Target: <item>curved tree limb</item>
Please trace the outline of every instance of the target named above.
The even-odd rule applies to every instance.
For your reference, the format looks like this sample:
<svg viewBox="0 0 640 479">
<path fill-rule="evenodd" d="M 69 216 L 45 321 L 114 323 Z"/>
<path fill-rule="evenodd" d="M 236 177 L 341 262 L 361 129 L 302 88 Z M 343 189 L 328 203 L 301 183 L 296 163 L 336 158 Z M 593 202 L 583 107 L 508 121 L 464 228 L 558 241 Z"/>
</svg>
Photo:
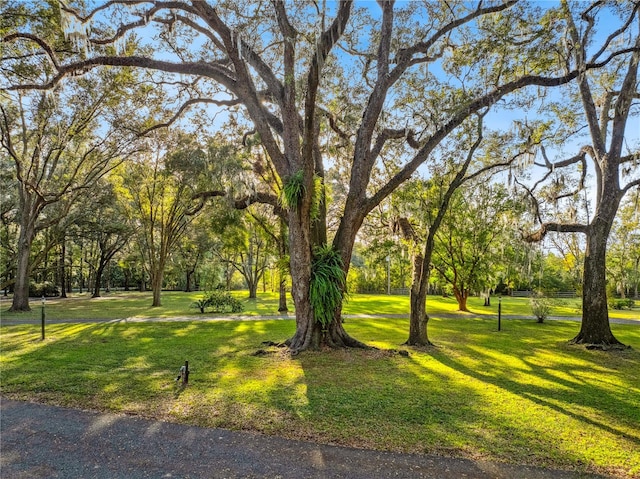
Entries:
<svg viewBox="0 0 640 479">
<path fill-rule="evenodd" d="M 584 224 L 572 223 L 546 222 L 540 225 L 540 228 L 536 231 L 523 236 L 524 240 L 531 243 L 541 241 L 550 232 L 573 233 L 587 233 L 589 226 Z"/>
</svg>

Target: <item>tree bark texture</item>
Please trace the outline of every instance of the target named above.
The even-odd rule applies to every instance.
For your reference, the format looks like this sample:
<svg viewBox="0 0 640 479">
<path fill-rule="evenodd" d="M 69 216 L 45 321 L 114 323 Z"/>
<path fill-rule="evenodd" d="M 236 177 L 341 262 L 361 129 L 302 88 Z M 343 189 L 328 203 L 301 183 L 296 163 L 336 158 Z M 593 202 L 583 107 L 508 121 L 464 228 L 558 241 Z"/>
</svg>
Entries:
<svg viewBox="0 0 640 479">
<path fill-rule="evenodd" d="M 13 299 L 10 311 L 17 312 L 23 312 L 30 311 L 29 300 L 29 288 L 31 268 L 30 257 L 31 247 L 36 234 L 36 224 L 37 218 L 42 208 L 42 202 L 34 197 L 27 189 L 23 187 L 19 189 L 20 223 L 20 230 L 17 248 L 17 265 Z"/>
<path fill-rule="evenodd" d="M 621 345 L 610 330 L 606 289 L 606 245 L 610 223 L 600 219 L 595 219 L 587 233 L 586 253 L 585 251 L 582 300 L 583 304 L 583 312 L 580 333 L 570 341 L 575 344 L 596 345 L 605 348 Z"/>
<path fill-rule="evenodd" d="M 30 254 L 32 241 L 35 236 L 35 232 L 32 225 L 21 226 L 18 242 L 17 255 L 17 266 L 14 290 L 14 294 L 10 311 L 18 312 L 21 311 L 30 311 L 29 300 L 30 264 Z"/>
<path fill-rule="evenodd" d="M 101 260 L 95 274 L 95 280 L 92 298 L 97 298 L 101 297 L 101 286 L 103 273 L 106 266 L 106 264 Z"/>
<path fill-rule="evenodd" d="M 415 254 L 413 261 L 413 278 L 410 293 L 410 317 L 409 336 L 405 344 L 412 346 L 428 346 L 432 344 L 428 338 L 427 330 L 427 326 L 429 318 L 426 309 L 426 301 L 429 271 L 429 260 L 425 262 L 425 257 L 421 254 Z"/>
<path fill-rule="evenodd" d="M 152 307 L 157 307 L 161 306 L 161 294 L 163 282 L 164 266 L 158 268 L 158 270 L 154 272 L 152 278 L 151 278 L 153 299 L 152 303 Z"/>
<path fill-rule="evenodd" d="M 286 278 L 284 274 L 280 272 L 279 289 L 279 303 L 278 312 L 287 312 L 288 310 L 286 295 L 287 295 Z"/>
<path fill-rule="evenodd" d="M 467 288 L 460 289 L 459 287 L 455 286 L 453 288 L 454 295 L 458 303 L 458 311 L 468 312 L 467 301 L 469 293 Z"/>
</svg>

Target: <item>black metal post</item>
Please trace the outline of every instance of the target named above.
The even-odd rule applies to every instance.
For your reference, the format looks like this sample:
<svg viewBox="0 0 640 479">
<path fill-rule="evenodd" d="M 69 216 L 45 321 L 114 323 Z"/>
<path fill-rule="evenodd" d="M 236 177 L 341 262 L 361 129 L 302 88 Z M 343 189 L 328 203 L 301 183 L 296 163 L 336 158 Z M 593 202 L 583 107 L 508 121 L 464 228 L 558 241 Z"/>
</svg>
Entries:
<svg viewBox="0 0 640 479">
<path fill-rule="evenodd" d="M 498 313 L 498 331 L 501 331 L 501 296 L 499 296 Z"/>
<path fill-rule="evenodd" d="M 45 298 L 43 295 L 42 299 L 41 316 L 41 340 L 44 341 L 45 339 Z"/>
</svg>

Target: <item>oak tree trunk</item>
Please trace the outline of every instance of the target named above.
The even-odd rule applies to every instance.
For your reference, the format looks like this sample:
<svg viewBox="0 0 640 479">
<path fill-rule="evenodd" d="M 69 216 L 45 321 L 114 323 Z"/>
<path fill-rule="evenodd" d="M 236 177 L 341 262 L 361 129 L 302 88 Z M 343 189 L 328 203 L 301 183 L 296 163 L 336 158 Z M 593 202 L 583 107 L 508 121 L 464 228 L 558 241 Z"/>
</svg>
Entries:
<svg viewBox="0 0 640 479">
<path fill-rule="evenodd" d="M 425 261 L 423 255 L 417 255 L 414 256 L 413 279 L 410 294 L 410 314 L 409 337 L 405 344 L 412 346 L 428 346 L 433 344 L 428 340 L 427 327 L 429 318 L 426 312 L 426 299 L 428 288 L 429 274 L 428 269 L 429 265 L 429 261 Z"/>
<path fill-rule="evenodd" d="M 41 206 L 38 200 L 34 200 L 27 192 L 20 190 L 20 208 L 21 212 L 20 225 L 20 230 L 17 247 L 17 265 L 14 289 L 14 294 L 10 311 L 17 312 L 23 312 L 30 311 L 29 300 L 29 288 L 31 268 L 30 260 L 31 246 L 36 234 L 36 220 L 40 210 Z"/>
<path fill-rule="evenodd" d="M 30 264 L 30 255 L 31 245 L 36 232 L 31 228 L 21 227 L 19 237 L 17 251 L 17 265 L 15 282 L 14 287 L 14 294 L 10 311 L 18 312 L 21 311 L 30 311 L 29 300 Z"/>
<path fill-rule="evenodd" d="M 289 230 L 290 260 L 292 283 L 291 293 L 294 301 L 296 313 L 296 333 L 287 343 L 293 356 L 307 349 L 316 350 L 323 347 L 340 348 L 350 347 L 359 348 L 367 348 L 366 345 L 348 335 L 343 327 L 341 317 L 341 306 L 336 310 L 332 321 L 325 327 L 315 320 L 309 297 L 312 258 L 311 237 L 318 237 L 318 232 L 312 232 L 311 225 L 300 218 L 304 215 L 290 214 Z M 348 269 L 348 261 L 346 263 L 345 269 Z"/>
<path fill-rule="evenodd" d="M 461 290 L 460 288 L 454 286 L 453 291 L 454 291 L 454 295 L 458 303 L 458 310 L 461 311 L 467 312 L 469 311 L 467 306 L 468 290 L 465 288 Z"/>
<path fill-rule="evenodd" d="M 587 233 L 583 281 L 583 312 L 580 333 L 570 341 L 575 344 L 582 344 L 605 348 L 622 345 L 615 337 L 611 331 L 609 321 L 606 288 L 606 246 L 609 226 L 605 220 L 595 219 Z"/>
<path fill-rule="evenodd" d="M 192 277 L 194 273 L 194 270 L 187 270 L 186 273 L 186 279 L 185 292 L 191 292 L 192 290 Z"/>
<path fill-rule="evenodd" d="M 305 216 L 294 210 L 289 216 L 290 267 L 292 282 L 291 294 L 294 301 L 296 314 L 296 331 L 294 336 L 287 342 L 293 354 L 312 347 L 312 338 L 315 323 L 309 297 L 311 270 L 311 255 L 310 230 L 308 220 L 304 222 Z"/>
<path fill-rule="evenodd" d="M 95 277 L 94 290 L 93 288 L 92 298 L 97 298 L 101 297 L 101 288 L 102 278 L 106 263 L 100 261 L 98 268 L 96 270 Z"/>
<path fill-rule="evenodd" d="M 257 297 L 257 291 L 258 283 L 257 281 L 249 280 L 249 278 L 247 278 L 247 283 L 249 291 L 249 299 L 256 299 Z"/>
</svg>

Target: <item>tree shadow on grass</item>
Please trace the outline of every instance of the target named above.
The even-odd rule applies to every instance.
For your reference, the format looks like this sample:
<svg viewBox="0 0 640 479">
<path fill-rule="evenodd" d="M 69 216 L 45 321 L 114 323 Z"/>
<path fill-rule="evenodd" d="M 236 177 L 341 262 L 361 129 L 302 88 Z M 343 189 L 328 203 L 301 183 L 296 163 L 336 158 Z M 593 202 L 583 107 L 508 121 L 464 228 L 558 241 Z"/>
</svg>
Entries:
<svg viewBox="0 0 640 479">
<path fill-rule="evenodd" d="M 385 351 L 339 350 L 304 353 L 293 359 L 270 348 L 268 356 L 252 356 L 264 340 L 290 337 L 295 326 L 292 321 L 228 322 L 212 323 L 109 323 L 61 326 L 52 332 L 51 342 L 26 350 L 3 370 L 3 391 L 39 396 L 57 404 L 115 410 L 202 425 L 254 430 L 288 437 L 376 449 L 410 452 L 436 452 L 528 463 L 550 460 L 564 467 L 579 467 L 583 456 L 567 447 L 550 431 L 540 430 L 535 422 L 527 426 L 496 413 L 487 402 L 487 387 L 498 391 L 491 399 L 499 408 L 502 390 L 518 406 L 533 403 L 543 411 L 583 420 L 571 407 L 600 410 L 604 401 L 606 421 L 591 416 L 585 425 L 611 434 L 628 433 L 623 427 L 633 423 L 633 412 L 618 413 L 611 407 L 622 399 L 625 412 L 632 409 L 635 399 L 623 397 L 624 382 L 614 393 L 598 385 L 597 380 L 615 371 L 600 364 L 594 380 L 576 365 L 570 377 L 560 377 L 537 360 L 538 343 L 517 338 L 517 342 L 500 345 L 501 352 L 490 349 L 491 333 L 484 333 L 480 323 L 459 343 L 443 342 L 440 348 L 411 353 L 409 358 Z M 406 321 L 360 322 L 350 323 L 363 339 L 389 337 L 399 345 L 406 332 Z M 189 386 L 175 396 L 175 378 L 178 368 L 187 359 L 192 369 Z M 571 349 L 562 356 L 568 363 L 576 353 Z M 566 390 L 571 395 L 556 398 L 556 390 Z M 504 358 L 515 355 L 517 368 Z M 636 432 L 628 442 L 638 446 Z M 638 359 L 623 357 L 632 364 Z M 579 355 L 599 354 L 582 351 Z"/>
<path fill-rule="evenodd" d="M 601 353 L 574 349 L 561 342 L 549 343 L 549 337 L 569 328 L 556 326 L 541 336 L 523 334 L 525 327 L 538 328 L 524 321 L 509 341 L 493 344 L 496 332 L 487 329 L 487 320 L 468 320 L 476 323 L 463 332 L 452 326 L 457 342 L 443 341 L 440 347 L 411 351 L 409 360 L 382 352 L 340 351 L 301 354 L 300 359 L 307 391 L 309 417 L 314 433 L 323 441 L 366 447 L 414 452 L 444 452 L 531 464 L 543 464 L 560 467 L 617 471 L 637 467 L 638 455 L 632 453 L 640 443 L 637 426 L 640 395 L 631 370 L 640 363 L 640 355 L 633 351 L 615 353 L 615 360 Z M 357 328 L 359 338 L 366 340 L 380 332 L 395 339 L 406 335 L 403 320 L 386 320 L 381 324 L 363 324 Z M 599 432 L 608 446 L 592 452 L 581 450 L 581 439 L 589 447 L 600 440 Z M 619 371 L 622 378 L 611 384 L 606 381 Z M 553 361 L 544 355 L 557 356 Z"/>
<path fill-rule="evenodd" d="M 497 363 L 495 356 L 483 353 L 477 348 L 462 346 L 471 354 L 476 356 L 478 360 L 487 366 L 492 366 L 491 371 L 468 367 L 451 355 L 434 355 L 433 357 L 444 365 L 477 380 L 506 390 L 516 395 L 530 400 L 540 405 L 615 435 L 623 436 L 636 445 L 640 445 L 640 432 L 637 428 L 633 434 L 629 431 L 637 425 L 638 418 L 637 413 L 640 407 L 638 386 L 626 383 L 617 387 L 621 393 L 615 394 L 608 388 L 597 386 L 598 379 L 593 377 L 594 373 L 598 375 L 616 375 L 616 369 L 604 369 L 599 365 L 577 365 L 567 366 L 561 371 L 551 370 L 524 356 L 519 358 L 526 367 L 526 371 L 521 369 L 518 373 L 518 380 L 514 379 L 514 371 L 507 365 Z M 600 420 L 576 412 L 571 409 L 593 410 L 605 415 L 609 413 L 609 422 L 604 418 Z M 626 422 L 630 429 L 625 431 L 614 425 L 613 420 Z M 558 344 L 558 355 L 565 356 L 569 362 L 573 355 L 562 352 L 563 344 Z M 637 356 L 640 365 L 640 354 L 631 352 L 626 355 Z"/>
<path fill-rule="evenodd" d="M 22 331 L 30 330 L 28 326 L 12 327 L 17 333 L 10 348 L 3 350 L 2 392 L 58 404 L 131 412 L 149 415 L 158 410 L 170 410 L 174 401 L 188 391 L 174 397 L 176 376 L 179 368 L 188 359 L 191 371 L 190 382 L 197 385 L 207 384 L 207 377 L 214 371 L 224 367 L 225 355 L 232 355 L 247 344 L 251 344 L 251 338 L 267 334 L 263 322 L 250 323 L 255 327 L 247 327 L 248 323 L 228 322 L 204 323 L 157 323 L 153 324 L 111 322 L 94 324 L 59 324 L 50 326 L 46 341 L 25 345 Z"/>
</svg>

